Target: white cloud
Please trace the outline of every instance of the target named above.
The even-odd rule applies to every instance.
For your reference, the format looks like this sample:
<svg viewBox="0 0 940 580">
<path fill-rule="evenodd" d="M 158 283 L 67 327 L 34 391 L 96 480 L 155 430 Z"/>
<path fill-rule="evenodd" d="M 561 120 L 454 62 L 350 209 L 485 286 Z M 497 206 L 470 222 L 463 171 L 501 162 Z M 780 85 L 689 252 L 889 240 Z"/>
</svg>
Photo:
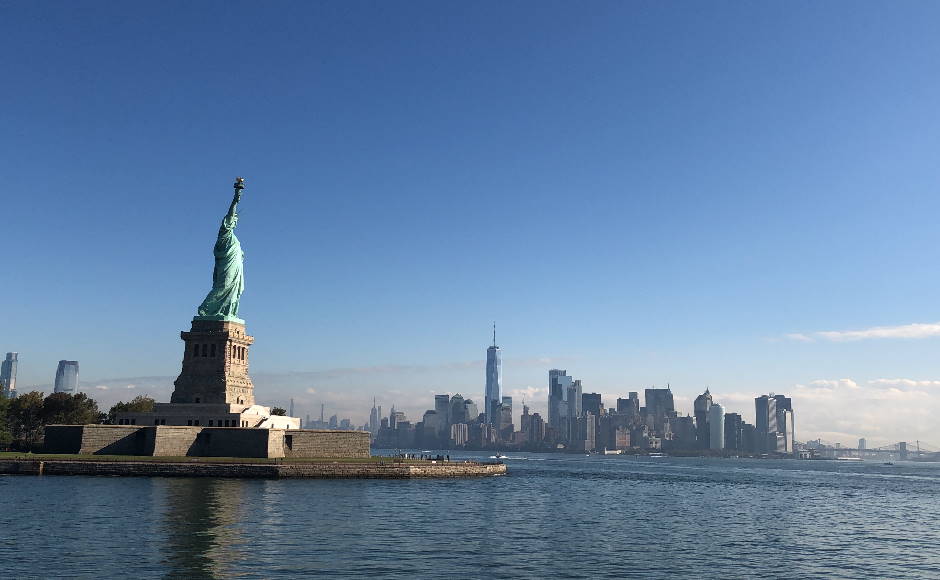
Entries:
<svg viewBox="0 0 940 580">
<path fill-rule="evenodd" d="M 940 380 L 918 380 L 903 378 L 879 378 L 861 383 L 849 378 L 836 379 L 819 379 L 796 385 L 788 395 L 792 397 L 797 429 L 797 438 L 803 440 L 821 437 L 824 441 L 854 445 L 859 437 L 869 438 L 870 445 L 875 446 L 903 441 L 922 440 L 935 445 L 940 443 L 940 436 L 935 425 L 935 418 L 940 412 Z"/>
<path fill-rule="evenodd" d="M 305 392 L 312 395 L 317 393 L 317 391 L 313 388 L 307 388 Z"/>
<path fill-rule="evenodd" d="M 105 385 L 98 385 L 94 387 L 94 388 L 98 390 L 109 390 L 110 387 L 109 387 Z"/>
<path fill-rule="evenodd" d="M 821 331 L 809 333 L 791 333 L 784 335 L 788 339 L 801 342 L 814 342 L 818 340 L 823 340 L 833 342 L 847 342 L 871 339 L 920 339 L 940 336 L 940 322 L 935 323 L 916 323 L 893 326 L 880 326 L 857 330 Z"/>
<path fill-rule="evenodd" d="M 718 392 L 712 392 L 713 398 L 724 406 L 727 407 L 729 402 L 743 407 L 753 406 L 755 397 L 759 396 L 758 394 L 745 392 L 732 392 L 728 393 Z"/>
<path fill-rule="evenodd" d="M 889 379 L 884 378 L 868 381 L 869 384 L 875 386 L 883 386 L 899 388 L 937 387 L 940 387 L 940 381 L 936 380 L 916 380 L 900 378 Z"/>
<path fill-rule="evenodd" d="M 893 387 L 883 391 L 874 393 L 871 398 L 878 400 L 900 400 L 904 401 L 919 400 L 930 398 L 930 395 L 924 391 L 907 391 Z"/>
<path fill-rule="evenodd" d="M 548 395 L 548 387 L 540 387 L 528 386 L 524 388 L 518 388 L 512 389 L 505 393 L 508 396 L 513 397 L 514 407 L 516 406 L 516 402 L 520 403 L 524 400 L 530 402 L 537 399 L 539 400 L 546 399 Z"/>
<path fill-rule="evenodd" d="M 855 389 L 859 388 L 858 384 L 852 379 L 844 378 L 845 379 L 831 380 L 823 380 L 825 379 L 810 381 L 811 386 L 829 389 L 837 389 L 842 388 Z"/>
</svg>

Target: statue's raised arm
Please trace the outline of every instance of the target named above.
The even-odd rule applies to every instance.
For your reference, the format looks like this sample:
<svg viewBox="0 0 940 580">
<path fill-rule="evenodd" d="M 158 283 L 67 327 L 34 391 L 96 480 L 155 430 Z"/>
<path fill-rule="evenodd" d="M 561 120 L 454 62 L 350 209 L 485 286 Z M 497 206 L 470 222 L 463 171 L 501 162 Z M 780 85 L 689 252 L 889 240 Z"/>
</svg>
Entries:
<svg viewBox="0 0 940 580">
<path fill-rule="evenodd" d="M 237 224 L 238 219 L 237 210 L 238 203 L 240 202 L 244 185 L 244 179 L 240 177 L 237 177 L 234 184 L 234 195 L 229 209 L 222 222 L 222 229 L 232 230 Z"/>
<path fill-rule="evenodd" d="M 239 203 L 242 195 L 242 191 L 244 188 L 244 179 L 240 177 L 237 177 L 234 184 L 234 194 L 233 199 L 228 212 L 227 217 L 230 217 L 236 215 L 237 204 Z"/>
<path fill-rule="evenodd" d="M 210 320 L 238 320 L 239 301 L 244 288 L 243 260 L 244 256 L 240 243 L 233 231 L 238 221 L 237 206 L 240 201 L 245 180 L 240 177 L 234 183 L 235 192 L 229 209 L 222 222 L 214 249 L 215 264 L 213 274 L 213 286 L 198 310 L 197 319 Z"/>
</svg>

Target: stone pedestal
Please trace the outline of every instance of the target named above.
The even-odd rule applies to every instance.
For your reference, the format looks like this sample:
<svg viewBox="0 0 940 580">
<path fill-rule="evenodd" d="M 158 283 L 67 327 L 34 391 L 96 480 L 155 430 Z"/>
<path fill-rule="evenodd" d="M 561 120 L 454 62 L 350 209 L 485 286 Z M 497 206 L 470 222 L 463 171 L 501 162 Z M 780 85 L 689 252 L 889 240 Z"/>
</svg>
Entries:
<svg viewBox="0 0 940 580">
<path fill-rule="evenodd" d="M 180 332 L 185 345 L 181 373 L 174 383 L 175 387 L 170 403 L 157 403 L 151 413 L 120 413 L 117 417 L 118 425 L 145 426 L 212 427 L 258 429 L 300 429 L 300 418 L 271 415 L 271 408 L 255 404 L 252 382 L 248 374 L 248 351 L 255 338 L 246 334 L 244 322 L 236 320 L 212 320 L 205 317 L 195 317 L 190 332 Z"/>
<path fill-rule="evenodd" d="M 181 373 L 174 383 L 175 387 L 170 403 L 199 404 L 228 404 L 250 406 L 254 405 L 253 384 L 248 374 L 248 350 L 254 339 L 245 332 L 245 324 L 237 322 L 193 319 L 190 332 L 180 332 L 185 345 Z"/>
<path fill-rule="evenodd" d="M 300 418 L 272 415 L 269 407 L 258 405 L 217 404 L 209 403 L 156 403 L 152 412 L 144 413 L 127 412 L 117 414 L 118 425 L 127 425 L 230 427 L 276 429 L 300 429 Z"/>
</svg>

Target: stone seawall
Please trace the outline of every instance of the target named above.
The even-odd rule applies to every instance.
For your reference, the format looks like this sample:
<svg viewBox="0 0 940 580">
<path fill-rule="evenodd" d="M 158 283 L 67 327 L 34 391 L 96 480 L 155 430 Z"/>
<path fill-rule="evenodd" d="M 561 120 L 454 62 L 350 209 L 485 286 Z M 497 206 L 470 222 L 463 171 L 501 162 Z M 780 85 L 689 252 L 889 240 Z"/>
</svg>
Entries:
<svg viewBox="0 0 940 580">
<path fill-rule="evenodd" d="M 369 433 L 364 431 L 334 431 L 312 430 L 291 430 L 284 432 L 283 441 L 283 452 L 281 456 L 287 457 L 340 458 L 369 458 L 371 453 L 369 446 L 370 438 Z"/>
<path fill-rule="evenodd" d="M 179 426 L 91 425 L 50 425 L 45 428 L 44 452 L 57 454 L 127 455 L 171 457 L 232 457 L 255 458 L 370 458 L 369 433 L 362 431 L 350 431 L 221 427 Z"/>
<path fill-rule="evenodd" d="M 267 463 L 236 463 L 137 461 L 108 461 L 53 459 L 48 460 L 26 459 L 0 459 L 0 474 L 39 475 L 155 476 L 170 477 L 265 478 L 354 478 L 377 479 L 446 478 L 504 475 L 507 471 L 505 464 L 445 462 L 439 463 L 341 462 Z"/>
</svg>

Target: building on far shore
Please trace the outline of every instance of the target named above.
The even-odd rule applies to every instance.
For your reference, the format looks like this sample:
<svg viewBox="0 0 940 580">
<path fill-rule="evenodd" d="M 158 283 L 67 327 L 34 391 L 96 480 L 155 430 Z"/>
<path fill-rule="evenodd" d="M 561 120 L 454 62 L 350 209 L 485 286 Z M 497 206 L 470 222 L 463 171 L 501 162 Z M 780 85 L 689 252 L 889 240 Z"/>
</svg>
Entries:
<svg viewBox="0 0 940 580">
<path fill-rule="evenodd" d="M 496 343 L 496 331 L 494 322 L 493 331 L 493 345 L 487 348 L 486 369 L 486 376 L 484 400 L 484 411 L 487 424 L 495 427 L 499 424 L 500 412 L 499 406 L 502 400 L 501 383 L 502 379 L 501 366 L 501 355 L 500 350 Z"/>
<path fill-rule="evenodd" d="M 59 360 L 55 378 L 54 389 L 54 393 L 61 393 L 76 394 L 78 391 L 79 361 Z"/>
<path fill-rule="evenodd" d="M 725 446 L 724 441 L 724 409 L 719 403 L 711 403 L 708 414 L 709 436 L 709 445 L 711 450 L 718 451 L 723 450 Z"/>
<path fill-rule="evenodd" d="M 16 389 L 16 379 L 18 359 L 18 353 L 14 352 L 7 352 L 4 360 L 0 365 L 0 396 L 9 397 L 14 397 Z"/>
</svg>

